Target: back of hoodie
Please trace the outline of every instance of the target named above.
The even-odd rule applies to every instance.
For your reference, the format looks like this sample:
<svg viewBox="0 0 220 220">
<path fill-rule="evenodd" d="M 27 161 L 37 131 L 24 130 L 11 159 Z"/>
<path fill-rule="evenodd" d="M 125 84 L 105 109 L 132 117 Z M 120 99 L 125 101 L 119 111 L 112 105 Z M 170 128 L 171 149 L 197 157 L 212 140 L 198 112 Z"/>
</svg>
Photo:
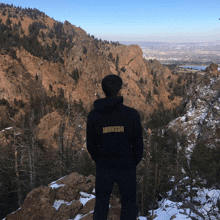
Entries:
<svg viewBox="0 0 220 220">
<path fill-rule="evenodd" d="M 141 121 L 139 113 L 134 109 L 127 106 L 123 105 L 123 97 L 122 96 L 115 98 L 107 98 L 96 100 L 94 104 L 95 109 L 90 112 L 87 118 L 87 148 L 93 160 L 99 165 L 108 168 L 128 169 L 136 167 L 142 158 L 143 152 L 143 141 Z"/>
</svg>

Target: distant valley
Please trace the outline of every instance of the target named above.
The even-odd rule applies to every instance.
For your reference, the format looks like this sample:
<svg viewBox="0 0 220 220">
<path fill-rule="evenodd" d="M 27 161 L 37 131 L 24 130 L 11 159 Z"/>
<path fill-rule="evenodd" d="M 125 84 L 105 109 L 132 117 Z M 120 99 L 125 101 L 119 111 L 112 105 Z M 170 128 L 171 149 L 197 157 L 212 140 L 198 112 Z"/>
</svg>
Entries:
<svg viewBox="0 0 220 220">
<path fill-rule="evenodd" d="M 143 51 L 143 56 L 146 60 L 157 59 L 160 63 L 168 65 L 172 64 L 181 65 L 203 66 L 207 66 L 211 63 L 215 63 L 220 64 L 220 41 L 206 42 L 177 42 L 133 42 L 119 42 L 127 45 L 134 44 L 138 44 Z"/>
</svg>

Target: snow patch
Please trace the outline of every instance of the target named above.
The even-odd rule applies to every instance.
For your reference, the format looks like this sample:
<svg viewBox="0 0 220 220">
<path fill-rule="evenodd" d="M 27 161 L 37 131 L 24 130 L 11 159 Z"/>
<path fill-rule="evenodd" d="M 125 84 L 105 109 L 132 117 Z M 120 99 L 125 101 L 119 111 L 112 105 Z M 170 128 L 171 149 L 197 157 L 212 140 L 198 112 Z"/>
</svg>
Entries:
<svg viewBox="0 0 220 220">
<path fill-rule="evenodd" d="M 17 134 L 14 135 L 17 136 L 21 135 L 21 133 L 17 133 Z"/>
<path fill-rule="evenodd" d="M 89 194 L 84 192 L 80 192 L 81 197 L 80 197 L 79 201 L 83 204 L 83 206 L 90 200 L 96 197 L 94 196 L 96 195 Z"/>
<path fill-rule="evenodd" d="M 61 205 L 64 204 L 68 205 L 68 206 L 72 204 L 72 200 L 71 202 L 66 202 L 63 200 L 55 200 L 53 206 L 57 211 L 58 211 Z"/>
<path fill-rule="evenodd" d="M 10 130 L 14 128 L 12 127 L 7 127 L 9 128 L 5 128 L 5 130 Z"/>
<path fill-rule="evenodd" d="M 11 213 L 10 214 L 10 215 L 15 213 L 16 212 L 21 209 L 21 207 L 19 208 L 15 211 Z M 3 219 L 1 220 L 6 220 L 6 218 L 7 216 Z"/>
<path fill-rule="evenodd" d="M 220 107 L 219 106 L 215 106 L 213 107 L 217 110 L 220 110 Z"/>
<path fill-rule="evenodd" d="M 10 130 L 14 128 L 12 127 L 8 127 L 0 131 L 3 132 L 6 130 Z"/>
<path fill-rule="evenodd" d="M 167 199 L 164 199 L 163 203 L 161 205 L 157 210 L 151 211 L 150 210 L 151 215 L 157 216 L 153 219 L 156 220 L 170 220 L 172 216 L 172 219 L 185 220 L 187 216 L 185 214 L 181 214 L 185 211 L 183 209 L 179 209 L 179 207 L 183 204 L 180 202 L 173 202 Z M 187 218 L 190 219 L 192 218 Z M 182 213 L 180 213 L 181 211 Z"/>
<path fill-rule="evenodd" d="M 65 184 L 59 184 L 55 183 L 49 186 L 53 189 L 56 189 L 60 187 L 65 186 Z"/>
<path fill-rule="evenodd" d="M 62 186 L 66 186 L 63 184 L 57 184 L 58 181 L 61 180 L 67 176 L 63 176 L 65 177 L 62 177 L 59 179 L 49 184 L 49 187 L 53 188 L 51 189 L 56 189 Z"/>
<path fill-rule="evenodd" d="M 216 189 L 210 189 L 194 187 L 193 190 L 197 190 L 197 196 L 193 197 L 193 201 L 197 201 L 200 205 L 197 206 L 193 204 L 194 210 L 190 210 L 189 208 L 184 208 L 182 207 L 183 203 L 181 202 L 174 202 L 170 200 L 167 198 L 163 200 L 162 201 L 159 206 L 159 208 L 153 211 L 151 209 L 150 214 L 156 216 L 153 220 L 168 220 L 172 219 L 179 220 L 188 220 L 192 219 L 192 217 L 196 218 L 198 220 L 203 220 L 202 214 L 206 219 L 216 220 L 220 219 L 220 214 L 219 209 L 217 205 L 220 197 L 220 190 Z M 172 190 L 170 190 L 167 194 L 168 196 L 172 195 Z M 189 178 L 190 177 L 187 177 L 180 181 L 180 183 Z M 191 198 L 186 198 L 186 203 L 188 199 L 189 203 L 190 199 Z M 188 189 L 190 189 L 190 186 L 188 186 Z"/>
<path fill-rule="evenodd" d="M 90 211 L 90 212 L 84 215 L 83 214 L 79 214 L 72 220 L 79 220 L 88 215 L 94 212 L 95 211 Z M 71 220 L 70 218 L 69 220 Z"/>
</svg>

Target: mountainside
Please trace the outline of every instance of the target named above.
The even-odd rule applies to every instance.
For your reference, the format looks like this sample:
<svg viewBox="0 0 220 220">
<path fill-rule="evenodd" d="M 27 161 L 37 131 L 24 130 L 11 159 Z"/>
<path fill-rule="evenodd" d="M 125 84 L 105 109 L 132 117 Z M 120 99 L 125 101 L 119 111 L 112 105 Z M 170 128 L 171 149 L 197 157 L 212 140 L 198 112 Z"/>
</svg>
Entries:
<svg viewBox="0 0 220 220">
<path fill-rule="evenodd" d="M 1 4 L 0 9 L 0 34 L 1 38 L 0 49 L 1 49 L 0 60 L 1 69 L 0 76 L 1 78 L 0 85 L 1 90 L 0 97 L 4 106 L 5 99 L 13 110 L 12 116 L 19 125 L 20 117 L 26 113 L 30 106 L 30 103 L 40 99 L 41 103 L 36 106 L 35 112 L 38 113 L 32 116 L 37 120 L 41 131 L 48 133 L 47 129 L 43 128 L 51 114 L 55 112 L 60 107 L 56 105 L 56 100 L 60 98 L 66 104 L 80 103 L 87 114 L 93 107 L 93 102 L 98 98 L 105 98 L 101 88 L 101 80 L 108 74 L 116 74 L 120 75 L 123 81 L 123 89 L 122 94 L 124 98 L 124 104 L 138 109 L 143 115 L 148 116 L 156 109 L 162 106 L 165 108 L 172 109 L 179 105 L 180 100 L 174 90 L 175 88 L 180 88 L 182 84 L 176 83 L 178 76 L 174 75 L 167 67 L 163 67 L 160 63 L 156 61 L 148 62 L 142 58 L 143 53 L 139 46 L 135 45 L 128 46 L 120 45 L 117 43 L 99 40 L 93 36 L 87 35 L 85 31 L 67 22 L 61 23 L 50 18 L 43 13 L 35 9 L 23 9 Z M 12 126 L 13 122 L 7 118 L 4 117 L 1 128 Z M 51 139 L 52 146 L 57 147 L 57 144 Z M 51 138 L 54 134 L 54 130 L 48 134 Z M 82 132 L 82 139 L 85 139 L 85 132 Z M 5 109 L 1 112 L 4 116 Z M 63 117 L 63 114 L 57 113 Z M 58 120 L 60 124 L 62 120 Z"/>
<path fill-rule="evenodd" d="M 212 149 L 213 148 L 220 147 L 220 90 L 220 76 L 218 75 L 213 76 L 207 73 L 203 75 L 199 74 L 194 76 L 195 77 L 194 84 L 192 85 L 185 98 L 187 103 L 184 112 L 186 113 L 169 123 L 169 128 L 186 136 L 188 142 L 188 146 L 186 150 L 186 155 L 187 153 L 189 159 L 195 147 L 198 143 L 202 143 L 208 148 Z"/>
<path fill-rule="evenodd" d="M 126 46 L 118 43 L 98 39 L 66 21 L 62 23 L 53 19 L 36 9 L 24 9 L 10 5 L 0 4 L 0 154 L 0 205 L 4 211 L 0 217 L 4 217 L 21 206 L 24 202 L 27 194 L 40 186 L 44 186 L 61 177 L 76 172 L 84 176 L 95 175 L 95 165 L 88 154 L 86 148 L 86 119 L 89 111 L 93 109 L 93 101 L 105 97 L 101 87 L 101 81 L 107 74 L 117 74 L 123 79 L 122 94 L 125 105 L 137 109 L 141 116 L 144 140 L 144 157 L 137 169 L 138 173 L 138 208 L 146 216 L 149 210 L 158 208 L 158 201 L 184 177 L 190 176 L 190 180 L 194 179 L 207 181 L 208 186 L 220 184 L 219 175 L 220 170 L 219 153 L 219 89 L 219 74 L 216 64 L 211 64 L 205 72 L 191 72 L 171 70 L 156 60 L 146 61 L 143 57 L 143 53 L 139 46 L 135 45 Z M 214 160 L 214 172 L 210 172 L 209 166 Z M 175 176 L 175 182 L 170 181 Z M 177 193 L 175 199 L 179 198 Z"/>
</svg>

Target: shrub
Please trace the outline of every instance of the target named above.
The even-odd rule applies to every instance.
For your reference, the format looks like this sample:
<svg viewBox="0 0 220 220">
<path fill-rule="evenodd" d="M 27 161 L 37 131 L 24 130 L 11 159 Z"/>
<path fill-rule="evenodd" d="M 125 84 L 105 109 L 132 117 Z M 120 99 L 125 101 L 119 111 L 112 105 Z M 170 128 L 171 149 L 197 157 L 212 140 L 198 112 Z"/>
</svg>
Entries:
<svg viewBox="0 0 220 220">
<path fill-rule="evenodd" d="M 154 93 L 155 95 L 159 95 L 159 91 L 154 87 Z"/>
<path fill-rule="evenodd" d="M 201 140 L 196 146 L 191 158 L 191 169 L 197 171 L 200 176 L 201 177 L 206 179 L 207 181 L 207 185 L 210 186 L 215 183 L 220 183 L 220 149 L 217 147 L 212 149 L 207 147 L 206 146 Z"/>
<path fill-rule="evenodd" d="M 0 106 L 3 105 L 9 105 L 8 101 L 3 98 L 1 99 L 0 100 Z"/>
<path fill-rule="evenodd" d="M 83 47 L 83 54 L 86 54 L 87 53 L 87 49 L 84 45 Z"/>
</svg>

